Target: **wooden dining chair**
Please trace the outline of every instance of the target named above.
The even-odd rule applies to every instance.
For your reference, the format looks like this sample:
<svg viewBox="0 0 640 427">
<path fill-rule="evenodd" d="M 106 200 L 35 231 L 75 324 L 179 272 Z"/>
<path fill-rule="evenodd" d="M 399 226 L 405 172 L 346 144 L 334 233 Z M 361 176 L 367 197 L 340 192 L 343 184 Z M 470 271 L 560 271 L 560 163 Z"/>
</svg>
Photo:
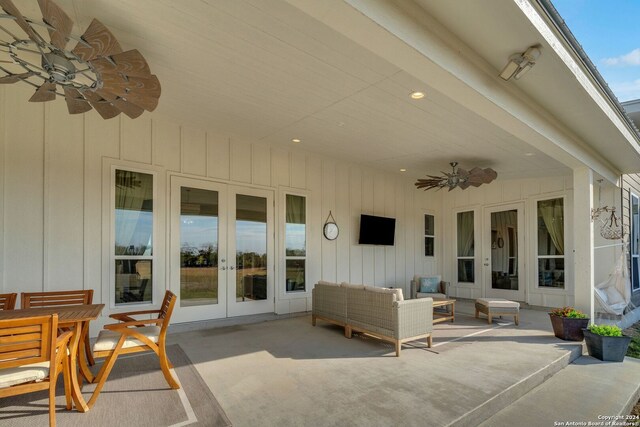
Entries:
<svg viewBox="0 0 640 427">
<path fill-rule="evenodd" d="M 93 298 L 93 290 L 80 290 L 58 291 L 45 292 L 21 293 L 21 305 L 22 309 L 29 308 L 49 307 L 92 304 Z M 91 350 L 88 331 L 85 335 L 83 345 L 87 360 L 92 367 L 95 363 Z"/>
<path fill-rule="evenodd" d="M 170 370 L 172 366 L 166 354 L 166 334 L 177 297 L 170 291 L 166 291 L 160 310 L 148 310 L 114 314 L 109 317 L 119 321 L 119 323 L 105 325 L 105 329 L 101 331 L 93 348 L 95 358 L 106 358 L 102 367 L 93 382 L 98 383 L 88 404 L 89 408 L 93 406 L 119 355 L 141 352 L 152 351 L 158 356 L 161 370 L 169 386 L 173 389 L 179 389 L 180 385 L 172 376 Z M 158 314 L 156 319 L 137 320 L 132 316 Z"/>
<path fill-rule="evenodd" d="M 49 390 L 49 426 L 55 426 L 55 395 L 56 385 L 59 374 L 63 372 L 66 403 L 66 409 L 71 409 L 71 399 L 68 354 L 67 349 L 72 332 L 68 331 L 57 336 L 58 315 L 52 315 L 16 319 L 0 320 L 0 398 L 29 393 L 42 390 Z"/>
<path fill-rule="evenodd" d="M 0 310 L 13 310 L 15 307 L 15 305 L 17 297 L 17 293 L 9 293 L 5 294 L 0 294 Z"/>
</svg>

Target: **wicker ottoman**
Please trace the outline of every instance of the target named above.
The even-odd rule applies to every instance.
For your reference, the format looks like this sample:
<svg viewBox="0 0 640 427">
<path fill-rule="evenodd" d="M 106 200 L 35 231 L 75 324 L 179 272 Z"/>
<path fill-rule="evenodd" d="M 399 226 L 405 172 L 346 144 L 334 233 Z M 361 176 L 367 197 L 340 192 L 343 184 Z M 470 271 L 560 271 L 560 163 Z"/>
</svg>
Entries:
<svg viewBox="0 0 640 427">
<path fill-rule="evenodd" d="M 491 324 L 493 316 L 501 316 L 503 315 L 514 316 L 515 325 L 519 325 L 519 310 L 520 304 L 517 302 L 508 300 L 501 298 L 480 298 L 475 301 L 475 317 L 479 319 L 479 313 L 482 312 L 488 316 L 488 323 Z"/>
</svg>

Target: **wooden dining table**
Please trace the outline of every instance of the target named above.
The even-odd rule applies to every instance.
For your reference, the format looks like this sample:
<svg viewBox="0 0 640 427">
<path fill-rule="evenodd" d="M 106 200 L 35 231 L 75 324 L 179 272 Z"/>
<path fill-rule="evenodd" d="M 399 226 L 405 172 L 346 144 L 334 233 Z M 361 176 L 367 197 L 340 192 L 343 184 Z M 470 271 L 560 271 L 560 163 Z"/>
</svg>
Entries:
<svg viewBox="0 0 640 427">
<path fill-rule="evenodd" d="M 89 322 L 99 317 L 105 304 L 90 304 L 88 305 L 80 305 L 34 308 L 11 310 L 0 310 L 0 320 L 17 319 L 35 316 L 58 314 L 58 327 L 72 328 L 73 332 L 69 351 L 70 361 L 71 390 L 72 398 L 76 408 L 80 412 L 87 412 L 89 408 L 82 395 L 79 374 L 91 383 L 94 377 L 89 367 L 84 349 L 85 337 L 89 330 Z"/>
</svg>

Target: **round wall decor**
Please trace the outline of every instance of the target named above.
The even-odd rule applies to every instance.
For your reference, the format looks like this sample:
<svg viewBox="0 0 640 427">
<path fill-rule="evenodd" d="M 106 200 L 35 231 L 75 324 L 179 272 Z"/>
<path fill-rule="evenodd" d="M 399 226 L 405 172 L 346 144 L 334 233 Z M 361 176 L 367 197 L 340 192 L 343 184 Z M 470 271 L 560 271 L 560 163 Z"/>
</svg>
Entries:
<svg viewBox="0 0 640 427">
<path fill-rule="evenodd" d="M 326 220 L 323 229 L 323 233 L 324 237 L 328 240 L 334 240 L 338 237 L 339 233 L 339 228 L 334 219 L 332 215 L 331 210 Z"/>
</svg>

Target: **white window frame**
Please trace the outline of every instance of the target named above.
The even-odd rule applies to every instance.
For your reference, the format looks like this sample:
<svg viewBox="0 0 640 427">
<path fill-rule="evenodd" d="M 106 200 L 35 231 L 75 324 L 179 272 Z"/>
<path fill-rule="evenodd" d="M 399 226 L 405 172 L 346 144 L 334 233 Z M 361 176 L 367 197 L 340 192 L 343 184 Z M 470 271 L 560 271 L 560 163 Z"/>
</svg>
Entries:
<svg viewBox="0 0 640 427">
<path fill-rule="evenodd" d="M 165 274 L 167 269 L 160 261 L 165 259 L 164 223 L 164 214 L 165 202 L 164 193 L 160 190 L 165 189 L 166 178 L 161 168 L 149 165 L 142 165 L 138 163 L 108 158 L 103 158 L 103 183 L 102 206 L 103 228 L 102 233 L 103 239 L 103 255 L 102 259 L 103 273 L 103 283 L 108 285 L 102 287 L 102 299 L 107 306 L 102 314 L 106 315 L 113 313 L 131 311 L 132 307 L 143 309 L 157 308 L 161 301 L 164 293 Z M 152 260 L 152 276 L 150 285 L 152 289 L 152 301 L 120 304 L 115 304 L 115 261 L 119 258 L 133 258 L 128 256 L 115 256 L 115 173 L 116 169 L 148 174 L 153 176 L 153 216 L 152 255 L 148 257 L 144 256 L 140 257 Z"/>
<path fill-rule="evenodd" d="M 277 265 L 279 269 L 276 276 L 279 289 L 276 292 L 280 300 L 288 300 L 302 298 L 308 298 L 311 294 L 313 285 L 309 281 L 310 264 L 309 264 L 312 234 L 310 230 L 312 226 L 310 219 L 311 199 L 311 195 L 309 191 L 288 187 L 279 186 L 279 205 L 277 208 L 280 216 L 277 222 L 278 234 L 278 240 L 277 244 L 279 256 L 275 256 L 278 260 Z M 305 198 L 305 216 L 306 220 L 305 237 L 305 251 L 306 255 L 303 257 L 286 257 L 286 195 L 293 195 Z M 286 259 L 305 259 L 305 291 L 286 291 Z"/>
<path fill-rule="evenodd" d="M 634 283 L 633 266 L 634 262 L 638 263 L 640 256 L 640 249 L 639 245 L 636 245 L 634 254 L 633 240 L 634 241 L 638 242 L 638 238 L 634 238 L 635 234 L 640 233 L 640 227 L 634 227 L 633 212 L 634 199 L 638 206 L 639 216 L 640 214 L 640 199 L 638 195 L 631 193 L 629 202 L 630 216 L 629 214 L 630 222 L 630 234 L 631 238 L 629 244 L 630 263 L 631 263 L 630 267 L 631 287 L 632 291 L 635 292 L 640 291 L 640 279 Z"/>
<path fill-rule="evenodd" d="M 535 226 L 534 228 L 535 242 L 535 276 L 536 289 L 547 291 L 566 292 L 568 287 L 567 284 L 567 253 L 566 249 L 567 243 L 567 231 L 566 222 L 563 226 L 563 236 L 565 244 L 565 251 L 564 255 L 539 255 L 538 221 L 538 204 L 545 201 L 559 199 L 563 199 L 563 214 L 566 219 L 567 217 L 567 200 L 565 196 L 558 195 L 560 196 L 540 198 L 534 200 L 535 206 L 534 222 Z M 539 273 L 539 259 L 564 259 L 564 271 L 565 279 L 563 287 L 540 286 Z"/>
<path fill-rule="evenodd" d="M 423 256 L 426 258 L 434 258 L 436 254 L 436 237 L 435 239 L 436 231 L 436 216 L 432 213 L 428 212 L 424 212 L 422 216 L 424 228 L 423 226 L 423 234 L 424 232 L 422 246 Z M 430 215 L 433 219 L 433 235 L 426 234 L 426 217 Z M 433 255 L 428 255 L 424 253 L 426 246 L 426 241 L 427 237 L 433 239 Z"/>
</svg>

